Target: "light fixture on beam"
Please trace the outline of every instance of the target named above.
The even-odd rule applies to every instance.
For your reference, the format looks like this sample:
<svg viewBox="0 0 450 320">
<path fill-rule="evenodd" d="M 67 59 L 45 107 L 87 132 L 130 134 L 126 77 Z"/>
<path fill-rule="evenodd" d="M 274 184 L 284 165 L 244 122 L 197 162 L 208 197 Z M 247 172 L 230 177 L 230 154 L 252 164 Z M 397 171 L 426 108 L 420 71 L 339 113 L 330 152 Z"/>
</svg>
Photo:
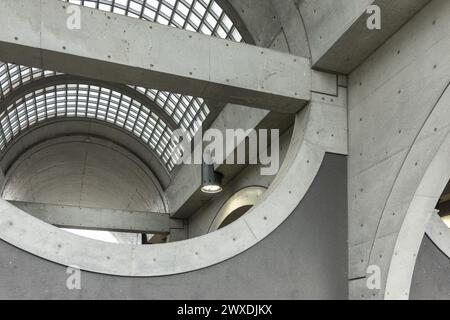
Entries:
<svg viewBox="0 0 450 320">
<path fill-rule="evenodd" d="M 222 175 L 214 170 L 214 165 L 212 164 L 208 165 L 210 164 L 203 163 L 202 168 L 202 185 L 201 190 L 203 193 L 212 194 L 220 193 L 223 190 L 222 185 Z"/>
</svg>

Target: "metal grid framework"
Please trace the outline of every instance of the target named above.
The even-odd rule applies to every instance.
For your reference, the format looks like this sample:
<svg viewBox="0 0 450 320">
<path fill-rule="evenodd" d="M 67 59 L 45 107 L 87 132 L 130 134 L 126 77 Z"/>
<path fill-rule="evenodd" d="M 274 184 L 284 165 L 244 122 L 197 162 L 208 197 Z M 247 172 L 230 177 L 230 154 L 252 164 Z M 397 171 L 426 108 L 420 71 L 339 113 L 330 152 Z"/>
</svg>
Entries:
<svg viewBox="0 0 450 320">
<path fill-rule="evenodd" d="M 45 71 L 38 68 L 32 68 L 24 66 L 14 64 L 10 63 L 4 63 L 0 62 L 0 100 L 3 100 L 6 96 L 19 87 L 24 84 L 31 82 L 31 81 L 40 79 L 44 77 L 48 77 L 56 75 L 58 73 L 51 71 Z"/>
<path fill-rule="evenodd" d="M 3 113 L 0 118 L 0 149 L 4 149 L 11 140 L 25 130 L 34 125 L 45 121 L 57 118 L 84 118 L 104 121 L 126 130 L 150 146 L 168 167 L 170 170 L 174 167 L 170 154 L 174 147 L 171 142 L 172 130 L 148 108 L 137 101 L 119 92 L 97 86 L 81 84 L 60 84 L 62 85 L 50 86 L 30 93 L 20 98 Z"/>
<path fill-rule="evenodd" d="M 62 0 L 62 1 L 119 14 L 141 19 L 192 31 L 240 42 L 243 38 L 228 16 L 218 4 L 213 0 Z"/>
<path fill-rule="evenodd" d="M 0 150 L 4 149 L 13 138 L 29 126 L 53 117 L 79 117 L 94 118 L 101 121 L 106 121 L 124 128 L 140 138 L 154 149 L 170 172 L 174 166 L 169 157 L 174 148 L 169 144 L 172 133 L 169 127 L 145 106 L 141 106 L 135 101 L 129 103 L 123 102 L 119 109 L 123 111 L 128 106 L 127 117 L 136 114 L 129 108 L 139 108 L 137 119 L 128 118 L 113 122 L 103 114 L 105 106 L 111 113 L 118 108 L 113 103 L 119 96 L 125 97 L 117 92 L 106 93 L 112 99 L 107 99 L 103 95 L 103 91 L 111 90 L 86 85 L 87 88 L 69 84 L 46 89 L 24 97 L 22 102 L 18 101 L 0 115 Z M 230 19 L 214 0 L 60 0 L 62 1 L 128 16 L 235 41 L 242 41 L 241 35 Z M 208 107 L 203 99 L 195 97 L 140 87 L 130 86 L 150 98 L 170 116 L 179 127 L 187 131 L 190 137 L 194 135 L 209 113 Z M 7 63 L 0 63 L 0 96 L 1 100 L 21 85 L 41 78 L 53 76 L 59 73 Z M 59 98 L 64 100 L 69 108 L 62 112 L 62 107 L 54 106 L 52 100 L 44 101 L 52 98 L 52 94 Z M 97 111 L 93 110 L 96 91 L 102 92 Z M 147 113 L 152 120 L 143 124 L 149 128 L 143 128 L 141 133 L 140 121 Z M 74 103 L 80 103 L 80 106 L 73 108 Z M 125 124 L 137 122 L 137 126 Z M 39 107 L 31 104 L 40 102 Z M 88 106 L 82 102 L 88 100 Z M 22 110 L 13 110 L 22 106 Z M 77 99 L 76 94 L 82 95 Z"/>
</svg>

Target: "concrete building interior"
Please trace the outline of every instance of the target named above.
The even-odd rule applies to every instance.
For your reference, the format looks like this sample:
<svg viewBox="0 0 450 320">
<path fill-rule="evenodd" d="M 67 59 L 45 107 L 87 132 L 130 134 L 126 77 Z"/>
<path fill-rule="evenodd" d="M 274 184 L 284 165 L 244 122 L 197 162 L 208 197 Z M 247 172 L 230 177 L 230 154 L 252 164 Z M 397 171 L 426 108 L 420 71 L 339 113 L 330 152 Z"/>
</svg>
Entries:
<svg viewBox="0 0 450 320">
<path fill-rule="evenodd" d="M 0 0 L 0 237 L 0 299 L 106 299 L 371 300 L 450 300 L 450 0 Z M 192 152 L 204 152 L 207 132 L 226 133 L 229 129 L 244 132 L 223 154 L 214 153 L 215 163 L 177 163 L 173 155 L 185 156 L 172 137 L 182 131 Z M 262 174 L 269 166 L 263 154 L 279 157 L 276 173 Z M 253 158 L 250 132 L 259 132 L 256 144 L 259 153 Z M 247 163 L 232 162 L 242 150 Z M 78 286 L 70 287 L 69 279 L 80 276 Z"/>
</svg>

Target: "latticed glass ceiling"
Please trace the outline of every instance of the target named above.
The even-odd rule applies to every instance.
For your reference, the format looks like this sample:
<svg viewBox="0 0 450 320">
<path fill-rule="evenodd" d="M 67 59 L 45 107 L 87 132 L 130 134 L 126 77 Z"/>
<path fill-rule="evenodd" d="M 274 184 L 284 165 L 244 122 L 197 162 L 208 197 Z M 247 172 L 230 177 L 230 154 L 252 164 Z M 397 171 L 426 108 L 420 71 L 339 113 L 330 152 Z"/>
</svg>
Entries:
<svg viewBox="0 0 450 320">
<path fill-rule="evenodd" d="M 61 84 L 40 89 L 19 98 L 0 120 L 1 129 L 0 148 L 4 148 L 6 143 L 10 141 L 18 134 L 30 126 L 43 121 L 59 117 L 68 118 L 72 117 L 93 119 L 109 123 L 125 129 L 138 137 L 152 148 L 162 159 L 164 163 L 171 164 L 167 150 L 173 132 L 147 107 L 120 92 L 97 86 L 80 84 Z"/>
<path fill-rule="evenodd" d="M 0 150 L 4 150 L 14 138 L 29 127 L 46 120 L 57 118 L 87 118 L 105 121 L 128 131 L 152 148 L 170 171 L 175 167 L 170 156 L 174 148 L 170 141 L 172 131 L 168 125 L 146 106 L 119 92 L 97 86 L 65 83 L 44 88 L 20 98 L 9 106 L 3 106 L 4 110 L 0 115 Z M 62 1 L 150 21 L 235 41 L 243 41 L 240 33 L 226 14 L 214 0 L 62 0 Z M 207 104 L 200 98 L 155 90 L 150 88 L 131 87 L 152 100 L 173 119 L 176 124 L 193 136 L 209 113 Z M 0 62 L 0 99 L 3 100 L 20 86 L 42 78 L 56 76 L 55 72 Z"/>
</svg>

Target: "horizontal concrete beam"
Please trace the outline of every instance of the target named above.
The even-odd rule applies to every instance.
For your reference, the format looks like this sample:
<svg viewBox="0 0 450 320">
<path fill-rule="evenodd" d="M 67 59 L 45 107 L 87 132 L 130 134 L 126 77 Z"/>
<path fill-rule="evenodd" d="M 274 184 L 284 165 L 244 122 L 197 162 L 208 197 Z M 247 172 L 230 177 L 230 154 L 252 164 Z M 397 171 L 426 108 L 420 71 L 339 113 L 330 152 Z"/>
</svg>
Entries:
<svg viewBox="0 0 450 320">
<path fill-rule="evenodd" d="M 168 214 L 119 210 L 81 207 L 26 202 L 8 201 L 13 205 L 33 216 L 56 227 L 95 230 L 100 230 L 116 232 L 140 233 L 155 234 L 168 234 L 170 231 L 170 219 Z"/>
<path fill-rule="evenodd" d="M 66 13 L 68 5 L 56 0 L 31 1 L 25 0 L 2 0 L 1 20 L 6 22 L 0 30 L 0 60 L 101 80 L 158 89 L 234 103 L 288 113 L 296 113 L 310 100 L 311 79 L 310 64 L 308 59 L 240 43 L 233 42 L 115 14 L 108 13 L 85 7 L 80 7 L 81 29 L 71 30 L 66 26 L 70 16 Z"/>
</svg>

